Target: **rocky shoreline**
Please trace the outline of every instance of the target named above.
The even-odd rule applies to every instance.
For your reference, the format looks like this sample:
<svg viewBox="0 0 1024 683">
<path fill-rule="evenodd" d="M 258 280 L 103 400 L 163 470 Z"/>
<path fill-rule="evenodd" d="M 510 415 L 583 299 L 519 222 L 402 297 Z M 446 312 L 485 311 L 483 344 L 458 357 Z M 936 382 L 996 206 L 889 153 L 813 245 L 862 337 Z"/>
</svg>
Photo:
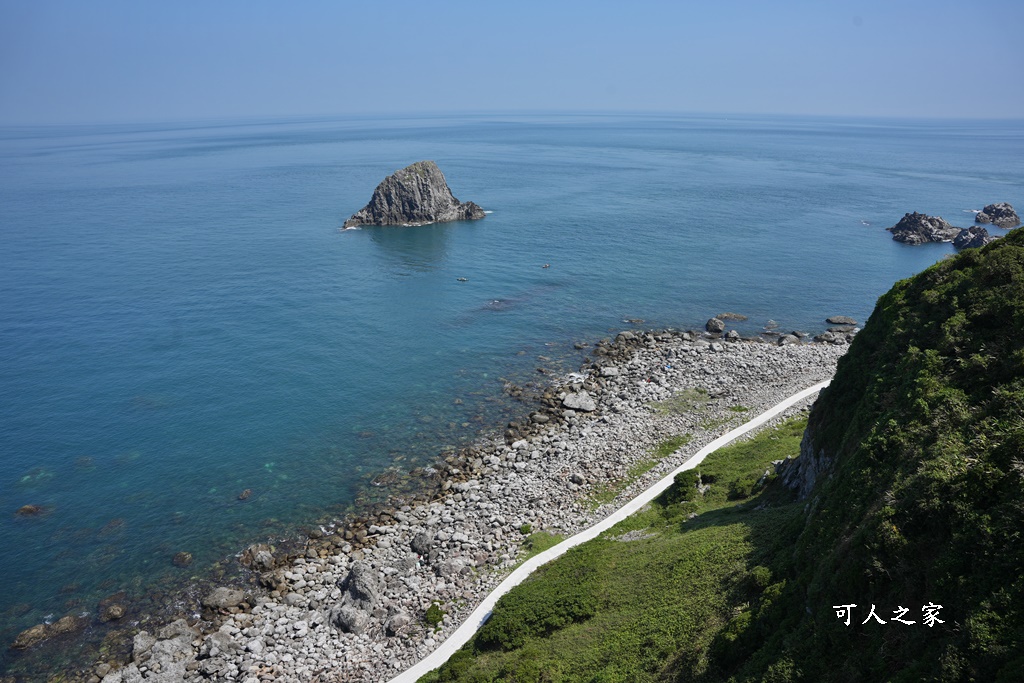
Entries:
<svg viewBox="0 0 1024 683">
<path fill-rule="evenodd" d="M 284 555 L 270 545 L 251 546 L 238 559 L 251 570 L 252 586 L 216 588 L 202 599 L 201 609 L 152 633 L 141 631 L 134 637 L 131 662 L 98 661 L 87 680 L 106 683 L 192 681 L 373 681 L 390 679 L 434 650 L 521 559 L 525 541 L 538 531 L 568 536 L 606 516 L 718 436 L 792 394 L 831 375 L 854 330 L 833 333 L 820 343 L 779 343 L 685 332 L 623 332 L 613 341 L 598 342 L 581 371 L 560 379 L 542 394 L 538 408 L 521 422 L 509 424 L 503 435 L 481 442 L 420 473 L 437 483 L 433 493 L 357 519 L 345 527 L 327 526 L 313 530 L 303 552 Z M 664 460 L 655 458 L 657 447 L 687 441 Z"/>
</svg>

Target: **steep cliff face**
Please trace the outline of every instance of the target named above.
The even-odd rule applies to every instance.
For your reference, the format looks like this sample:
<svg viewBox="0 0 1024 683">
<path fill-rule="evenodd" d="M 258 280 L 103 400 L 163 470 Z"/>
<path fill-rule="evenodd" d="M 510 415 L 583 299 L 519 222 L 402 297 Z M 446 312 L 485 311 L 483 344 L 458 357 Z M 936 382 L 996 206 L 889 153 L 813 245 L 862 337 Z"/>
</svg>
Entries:
<svg viewBox="0 0 1024 683">
<path fill-rule="evenodd" d="M 1024 233 L 1014 232 L 981 249 L 972 249 L 897 284 L 883 297 L 811 412 L 800 455 L 779 476 L 804 497 L 805 519 L 795 547 L 790 608 L 802 614 L 787 635 L 786 656 L 816 680 L 1021 680 L 1024 669 L 1024 341 Z M 923 628 L 922 605 L 941 604 L 943 624 Z M 848 628 L 830 607 L 855 603 L 854 624 Z M 913 608 L 916 626 L 892 621 L 898 607 Z M 859 624 L 874 605 L 885 623 Z"/>
<path fill-rule="evenodd" d="M 479 219 L 485 216 L 483 209 L 473 202 L 460 202 L 453 196 L 441 171 L 434 161 L 420 161 L 398 171 L 388 177 L 377 186 L 368 204 L 343 223 L 345 228 L 367 225 L 420 225 L 429 223 Z"/>
</svg>

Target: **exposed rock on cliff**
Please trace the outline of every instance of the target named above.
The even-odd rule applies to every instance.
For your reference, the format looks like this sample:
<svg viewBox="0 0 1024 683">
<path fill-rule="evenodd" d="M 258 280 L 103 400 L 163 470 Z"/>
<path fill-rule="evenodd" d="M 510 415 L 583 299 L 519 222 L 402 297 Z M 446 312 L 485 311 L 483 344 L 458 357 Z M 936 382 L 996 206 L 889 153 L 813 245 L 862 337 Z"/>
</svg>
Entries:
<svg viewBox="0 0 1024 683">
<path fill-rule="evenodd" d="M 388 177 L 377 186 L 369 203 L 344 223 L 345 228 L 363 225 L 418 225 L 439 222 L 479 219 L 485 216 L 483 209 L 473 202 L 460 202 L 453 196 L 441 171 L 434 161 L 420 161 L 398 171 Z"/>
<path fill-rule="evenodd" d="M 981 213 L 976 214 L 975 221 L 982 224 L 993 224 L 999 227 L 1009 229 L 1017 226 L 1021 224 L 1020 218 L 1011 205 L 1005 202 L 985 206 Z"/>
<path fill-rule="evenodd" d="M 915 245 L 930 242 L 949 242 L 955 239 L 962 229 L 953 226 L 940 217 L 934 217 L 914 212 L 905 214 L 903 218 L 895 225 L 886 229 L 893 233 L 893 239 L 903 243 Z"/>
<path fill-rule="evenodd" d="M 813 489 L 819 478 L 829 476 L 833 466 L 833 459 L 826 454 L 824 448 L 820 448 L 815 453 L 812 435 L 810 431 L 805 431 L 800 448 L 799 458 L 789 458 L 775 462 L 775 469 L 783 485 L 797 492 L 799 501 L 807 498 Z"/>
</svg>

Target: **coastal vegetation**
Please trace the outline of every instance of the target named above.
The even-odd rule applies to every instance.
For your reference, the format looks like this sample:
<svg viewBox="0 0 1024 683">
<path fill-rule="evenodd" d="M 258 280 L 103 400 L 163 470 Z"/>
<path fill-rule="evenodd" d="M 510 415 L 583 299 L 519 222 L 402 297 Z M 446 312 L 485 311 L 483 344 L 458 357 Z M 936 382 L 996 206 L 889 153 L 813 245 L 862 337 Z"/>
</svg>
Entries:
<svg viewBox="0 0 1024 683">
<path fill-rule="evenodd" d="M 702 464 L 699 476 L 689 471 L 678 476 L 676 485 L 647 509 L 621 522 L 596 540 L 574 548 L 498 601 L 493 615 L 474 639 L 444 667 L 424 679 L 428 681 L 547 680 L 656 681 L 662 674 L 681 665 L 682 649 L 689 667 L 707 668 L 707 658 L 699 654 L 711 647 L 715 636 L 730 620 L 739 589 L 769 580 L 764 567 L 752 560 L 765 554 L 757 548 L 752 538 L 768 538 L 794 514 L 790 509 L 756 510 L 729 495 L 729 483 L 745 478 L 756 481 L 770 461 L 797 454 L 805 420 L 799 417 L 749 440 L 720 450 Z M 702 495 L 692 483 L 698 477 L 711 485 Z"/>
<path fill-rule="evenodd" d="M 595 509 L 601 505 L 613 502 L 617 496 L 631 484 L 655 467 L 662 461 L 690 442 L 692 436 L 688 434 L 680 434 L 667 437 L 656 445 L 649 456 L 632 465 L 627 471 L 625 477 L 619 480 L 596 487 L 591 497 L 591 506 Z"/>
<path fill-rule="evenodd" d="M 567 552 L 500 600 L 489 623 L 446 665 L 422 679 L 428 681 L 700 681 L 1023 680 L 1024 664 L 1024 416 L 1024 233 L 1014 232 L 984 248 L 967 250 L 899 283 L 884 295 L 804 424 L 795 420 L 711 455 L 697 471 L 683 473 L 659 500 L 593 541 Z M 777 472 L 772 462 L 801 453 Z"/>
</svg>

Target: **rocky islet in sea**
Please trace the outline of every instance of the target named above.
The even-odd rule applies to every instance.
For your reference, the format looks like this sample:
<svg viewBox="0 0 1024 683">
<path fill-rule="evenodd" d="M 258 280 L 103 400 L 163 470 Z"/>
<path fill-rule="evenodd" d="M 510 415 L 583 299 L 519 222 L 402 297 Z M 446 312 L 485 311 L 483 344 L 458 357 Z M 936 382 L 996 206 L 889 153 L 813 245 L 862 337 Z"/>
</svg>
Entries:
<svg viewBox="0 0 1024 683">
<path fill-rule="evenodd" d="M 442 642 L 516 563 L 526 533 L 542 530 L 570 535 L 603 517 L 745 417 L 735 409 L 740 406 L 755 414 L 814 382 L 830 377 L 855 328 L 841 324 L 826 343 L 777 343 L 694 333 L 627 331 L 592 348 L 592 362 L 547 388 L 535 410 L 500 436 L 486 440 L 422 472 L 437 483 L 434 496 L 370 514 L 351 526 L 314 529 L 303 553 L 277 558 L 271 546 L 253 545 L 239 559 L 252 570 L 252 586 L 219 587 L 203 596 L 199 613 L 156 630 L 135 634 L 130 662 L 100 661 L 93 671 L 93 682 L 235 680 L 249 682 L 306 680 L 386 680 L 425 656 Z M 689 433 L 690 443 L 630 484 L 627 473 L 667 438 Z M 611 492 L 615 502 L 598 506 L 594 498 Z"/>
<path fill-rule="evenodd" d="M 1009 204 L 1004 202 L 985 206 L 984 209 L 975 216 L 975 222 L 982 224 L 993 224 L 999 227 L 1007 229 L 1013 228 L 1020 225 L 1020 219 L 1014 208 Z"/>
<path fill-rule="evenodd" d="M 387 226 L 385 225 L 410 226 L 441 222 L 482 219 L 485 215 L 484 210 L 473 202 L 459 202 L 453 195 L 442 172 L 434 161 L 419 161 L 395 172 L 383 180 L 374 191 L 369 203 L 343 223 L 343 228 L 352 228 L 364 225 Z"/>
<path fill-rule="evenodd" d="M 952 242 L 956 249 L 979 248 L 1000 237 L 990 234 L 986 228 L 979 226 L 964 228 L 953 226 L 942 218 L 916 212 L 908 213 L 896 224 L 886 229 L 894 234 L 892 239 L 905 244 L 916 245 L 937 242 Z M 980 212 L 976 214 L 975 221 L 982 224 L 993 224 L 1002 228 L 1009 229 L 1020 225 L 1020 220 L 1012 206 L 1007 203 L 989 204 Z"/>
</svg>

